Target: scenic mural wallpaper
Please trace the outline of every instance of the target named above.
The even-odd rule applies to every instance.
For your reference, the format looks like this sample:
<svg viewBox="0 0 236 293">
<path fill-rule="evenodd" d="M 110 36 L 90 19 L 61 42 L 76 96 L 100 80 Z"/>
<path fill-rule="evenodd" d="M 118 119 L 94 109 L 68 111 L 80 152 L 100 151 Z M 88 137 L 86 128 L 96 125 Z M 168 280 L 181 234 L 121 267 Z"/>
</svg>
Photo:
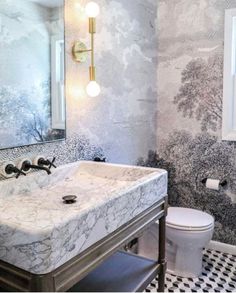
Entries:
<svg viewBox="0 0 236 293">
<path fill-rule="evenodd" d="M 66 55 L 67 137 L 66 141 L 0 151 L 0 161 L 33 155 L 41 153 L 49 157 L 56 155 L 58 165 L 82 159 L 92 160 L 97 156 L 105 156 L 109 162 L 141 165 L 167 169 L 169 173 L 169 203 L 173 205 L 201 209 L 215 216 L 216 224 L 214 240 L 236 245 L 236 154 L 235 143 L 222 141 L 221 135 L 224 39 L 224 11 L 228 8 L 236 7 L 236 0 L 201 0 L 197 1 L 181 0 L 137 0 L 133 1 L 119 0 L 97 0 L 101 8 L 101 16 L 97 19 L 96 49 L 97 78 L 102 87 L 101 97 L 94 99 L 87 98 L 82 90 L 88 82 L 88 64 L 79 66 L 71 59 L 71 47 L 79 35 L 84 42 L 89 42 L 87 30 L 87 21 L 77 15 L 79 10 L 87 1 L 66 0 Z M 201 182 L 203 178 L 226 179 L 229 185 L 217 191 L 208 190 Z"/>
<path fill-rule="evenodd" d="M 148 153 L 150 154 L 137 162 L 140 164 L 161 167 L 169 170 L 169 203 L 174 206 L 179 206 L 199 209 L 207 212 L 215 217 L 215 229 L 214 240 L 236 245 L 236 154 L 235 143 L 222 141 L 221 135 L 222 113 L 223 83 L 224 39 L 224 19 L 225 9 L 236 7 L 236 1 L 206 0 L 195 1 L 181 0 L 159 0 L 157 29 L 158 39 L 158 59 L 157 82 L 158 87 L 157 142 L 157 147 Z M 205 178 L 210 178 L 228 181 L 228 185 L 218 191 L 208 190 L 201 181 Z"/>
</svg>

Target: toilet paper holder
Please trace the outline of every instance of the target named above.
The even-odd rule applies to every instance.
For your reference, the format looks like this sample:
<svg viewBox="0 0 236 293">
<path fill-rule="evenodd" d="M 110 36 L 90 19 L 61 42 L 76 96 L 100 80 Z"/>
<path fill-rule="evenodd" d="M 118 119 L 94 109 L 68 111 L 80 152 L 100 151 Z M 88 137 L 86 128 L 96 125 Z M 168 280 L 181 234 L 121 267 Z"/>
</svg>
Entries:
<svg viewBox="0 0 236 293">
<path fill-rule="evenodd" d="M 224 181 L 221 181 L 219 185 L 222 187 L 224 187 L 228 184 L 227 180 L 222 180 Z M 204 178 L 201 182 L 203 182 L 201 183 L 205 185 L 207 181 L 208 178 Z"/>
</svg>

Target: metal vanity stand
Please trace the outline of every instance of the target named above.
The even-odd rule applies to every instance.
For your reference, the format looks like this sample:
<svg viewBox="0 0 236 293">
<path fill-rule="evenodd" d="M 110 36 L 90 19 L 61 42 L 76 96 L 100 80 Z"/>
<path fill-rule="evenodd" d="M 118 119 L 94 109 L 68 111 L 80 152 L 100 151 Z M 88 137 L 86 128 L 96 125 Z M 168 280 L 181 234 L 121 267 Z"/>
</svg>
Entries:
<svg viewBox="0 0 236 293">
<path fill-rule="evenodd" d="M 164 292 L 166 264 L 165 255 L 165 229 L 167 209 L 167 197 L 164 197 L 158 202 L 118 229 L 60 267 L 53 272 L 43 275 L 36 275 L 17 268 L 0 260 L 0 286 L 3 291 L 54 292 L 68 291 L 83 292 L 142 292 L 158 274 L 159 292 Z M 159 219 L 159 260 L 149 260 L 139 256 L 118 251 L 136 237 L 140 236 L 149 226 Z"/>
</svg>

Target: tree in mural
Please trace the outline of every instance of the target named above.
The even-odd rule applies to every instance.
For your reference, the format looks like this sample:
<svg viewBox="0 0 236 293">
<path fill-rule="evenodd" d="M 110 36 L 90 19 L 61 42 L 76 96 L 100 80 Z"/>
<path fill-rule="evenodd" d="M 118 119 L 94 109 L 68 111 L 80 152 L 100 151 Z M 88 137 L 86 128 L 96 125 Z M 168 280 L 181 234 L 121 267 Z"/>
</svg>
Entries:
<svg viewBox="0 0 236 293">
<path fill-rule="evenodd" d="M 20 100 L 27 100 L 28 107 L 24 104 L 22 113 L 23 115 L 22 120 L 23 122 L 20 128 L 19 127 L 18 135 L 26 138 L 27 141 L 42 142 L 46 141 L 47 132 L 50 127 L 50 85 L 48 81 L 41 83 L 38 87 L 34 87 L 30 90 L 22 92 L 21 95 Z"/>
<path fill-rule="evenodd" d="M 175 96 L 174 103 L 178 105 L 178 110 L 182 112 L 185 117 L 194 118 L 201 122 L 202 131 L 211 130 L 216 131 L 221 124 L 222 112 L 223 75 L 223 57 L 217 54 L 211 57 L 206 61 L 202 58 L 196 59 L 190 62 L 182 73 L 182 85 L 180 88 L 178 95 Z"/>
<path fill-rule="evenodd" d="M 199 209 L 208 212 L 214 216 L 216 221 L 215 234 L 215 240 L 236 244 L 236 228 L 235 224 L 236 206 L 236 175 L 235 162 L 236 150 L 233 143 L 219 141 L 216 137 L 209 134 L 208 130 L 215 131 L 221 126 L 222 110 L 223 68 L 223 61 L 222 56 L 215 55 L 207 60 L 200 58 L 189 62 L 182 73 L 182 83 L 180 87 L 179 92 L 174 98 L 174 102 L 183 116 L 191 119 L 195 119 L 200 122 L 202 132 L 194 137 L 189 131 L 173 131 L 167 139 L 161 142 L 159 151 L 159 155 L 150 151 L 147 160 L 140 159 L 138 163 L 144 166 L 158 167 L 166 169 L 169 173 L 169 186 L 168 191 L 170 204 L 174 206 L 190 207 Z M 207 189 L 201 181 L 205 178 L 226 179 L 228 184 L 226 189 L 222 188 L 218 191 L 214 191 Z"/>
<path fill-rule="evenodd" d="M 205 185 L 200 181 L 205 178 L 214 178 L 227 179 L 231 191 L 234 195 L 236 192 L 236 173 L 234 160 L 236 153 L 234 145 L 218 141 L 216 137 L 203 133 L 193 137 L 188 133 L 184 131 L 176 131 L 171 135 L 167 141 L 162 143 L 161 157 L 154 152 L 150 151 L 147 160 L 139 159 L 138 164 L 144 166 L 164 168 L 169 172 L 169 201 L 171 205 L 178 206 L 195 208 L 206 211 L 213 215 L 216 220 L 215 238 L 219 240 L 226 241 L 236 245 L 236 230 L 235 223 L 236 205 L 227 194 L 226 190 L 222 189 L 218 192 L 213 191 L 206 189 Z"/>
<path fill-rule="evenodd" d="M 39 85 L 27 89 L 17 90 L 11 87 L 3 86 L 0 89 L 0 100 L 1 104 L 0 111 L 0 122 L 2 134 L 1 137 L 4 137 L 4 131 L 8 130 L 14 134 L 14 145 L 18 145 L 28 143 L 42 142 L 64 137 L 64 130 L 55 130 L 51 128 L 51 108 L 50 85 L 50 81 L 48 80 Z M 2 145 L 0 145 L 4 147 L 5 139 L 2 139 Z M 12 138 L 11 139 L 11 143 L 13 143 Z"/>
<path fill-rule="evenodd" d="M 180 180 L 186 178 L 191 181 L 191 185 L 196 189 L 199 188 L 199 183 L 203 178 L 210 177 L 224 179 L 228 179 L 231 184 L 231 189 L 236 192 L 236 181 L 235 162 L 234 158 L 236 154 L 233 144 L 218 141 L 217 138 L 206 133 L 202 133 L 194 137 L 186 131 L 175 131 L 168 140 L 168 143 L 163 143 L 161 152 L 164 159 L 167 159 L 174 164 L 177 173 L 179 174 Z"/>
<path fill-rule="evenodd" d="M 145 167 L 156 168 L 160 168 L 160 167 L 166 170 L 168 170 L 168 175 L 169 179 L 168 181 L 169 185 L 169 189 L 173 190 L 175 187 L 175 185 L 173 184 L 176 177 L 176 169 L 173 163 L 165 160 L 158 155 L 156 151 L 149 150 L 148 157 L 145 161 L 143 158 L 139 158 L 137 162 L 137 165 Z"/>
<path fill-rule="evenodd" d="M 27 141 L 31 141 L 32 139 L 36 142 L 42 142 L 46 141 L 45 136 L 45 134 L 48 129 L 48 125 L 41 115 L 38 113 L 34 111 L 30 112 L 32 113 L 26 113 L 29 115 L 25 115 L 24 122 L 21 127 L 18 133 L 20 136 L 24 136 L 27 140 Z"/>
</svg>

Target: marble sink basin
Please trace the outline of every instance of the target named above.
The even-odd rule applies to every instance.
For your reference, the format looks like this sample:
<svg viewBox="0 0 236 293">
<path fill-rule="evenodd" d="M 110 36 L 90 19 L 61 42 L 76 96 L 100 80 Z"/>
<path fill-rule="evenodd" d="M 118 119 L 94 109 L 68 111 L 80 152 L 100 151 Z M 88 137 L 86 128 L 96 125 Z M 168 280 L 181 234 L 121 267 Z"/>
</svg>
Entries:
<svg viewBox="0 0 236 293">
<path fill-rule="evenodd" d="M 50 177 L 42 172 L 31 174 L 18 180 L 14 179 L 0 182 L 0 259 L 15 266 L 35 274 L 46 274 L 57 268 L 130 220 L 151 206 L 167 194 L 167 174 L 166 170 L 127 166 L 82 161 L 62 166 L 54 170 Z M 77 195 L 77 202 L 71 205 L 65 205 L 61 198 L 67 195 Z"/>
</svg>

